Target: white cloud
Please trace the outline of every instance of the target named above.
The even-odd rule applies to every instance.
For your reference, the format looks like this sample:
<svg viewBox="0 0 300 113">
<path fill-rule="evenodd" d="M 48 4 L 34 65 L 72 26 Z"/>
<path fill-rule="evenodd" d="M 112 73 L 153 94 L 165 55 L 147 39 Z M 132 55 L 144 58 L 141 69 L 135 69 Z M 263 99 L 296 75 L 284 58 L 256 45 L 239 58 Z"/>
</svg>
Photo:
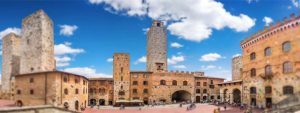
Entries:
<svg viewBox="0 0 300 113">
<path fill-rule="evenodd" d="M 179 69 L 186 69 L 186 66 L 184 65 L 175 65 L 172 67 Z"/>
<path fill-rule="evenodd" d="M 145 33 L 143 34 L 147 34 L 147 33 L 149 30 L 149 28 L 144 28 L 141 30 Z"/>
<path fill-rule="evenodd" d="M 199 68 L 202 70 L 206 70 L 217 69 L 222 69 L 222 67 L 221 66 L 209 65 L 203 65 Z"/>
<path fill-rule="evenodd" d="M 135 64 L 143 63 L 147 62 L 147 60 L 146 56 L 142 56 L 142 57 L 138 59 L 138 60 L 133 63 Z"/>
<path fill-rule="evenodd" d="M 183 39 L 193 41 L 199 42 L 205 39 L 209 38 L 212 33 L 213 29 L 219 30 L 227 27 L 234 30 L 238 32 L 243 32 L 247 31 L 255 25 L 255 20 L 244 14 L 234 15 L 227 11 L 224 7 L 222 3 L 214 0 L 88 0 L 93 4 L 105 4 L 109 6 L 113 11 L 124 13 L 130 16 L 136 16 L 134 15 L 143 16 L 147 16 L 152 19 L 156 19 L 168 22 L 167 28 L 171 34 L 178 36 Z"/>
<path fill-rule="evenodd" d="M 253 2 L 258 2 L 258 0 L 246 0 L 249 4 Z"/>
<path fill-rule="evenodd" d="M 291 1 L 294 7 L 295 6 L 297 9 L 299 6 L 299 0 L 291 0 Z"/>
<path fill-rule="evenodd" d="M 20 28 L 12 27 L 8 28 L 6 28 L 6 29 L 0 32 L 0 39 L 2 39 L 2 38 L 10 33 L 15 33 L 15 34 L 20 36 L 21 35 L 21 31 L 22 31 Z"/>
<path fill-rule="evenodd" d="M 110 62 L 114 61 L 113 60 L 113 58 L 109 58 L 105 61 Z"/>
<path fill-rule="evenodd" d="M 269 17 L 264 17 L 263 20 L 264 23 L 265 21 L 265 26 L 269 26 L 273 21 L 273 19 Z"/>
<path fill-rule="evenodd" d="M 173 65 L 178 64 L 176 63 L 183 62 L 185 60 L 184 56 L 180 55 L 177 56 L 173 55 L 172 57 L 167 59 L 168 63 L 168 64 Z"/>
<path fill-rule="evenodd" d="M 54 50 L 56 62 L 56 66 L 59 67 L 64 67 L 69 66 L 71 61 L 74 60 L 74 59 L 69 56 L 71 56 L 78 55 L 76 54 L 83 53 L 84 51 L 84 49 L 73 48 L 71 47 L 72 43 L 68 42 L 66 42 L 61 44 L 55 45 L 54 46 Z"/>
<path fill-rule="evenodd" d="M 238 53 L 234 55 L 233 54 L 232 58 L 237 57 L 242 55 Z"/>
<path fill-rule="evenodd" d="M 179 48 L 183 47 L 183 45 L 179 43 L 175 42 L 173 42 L 172 44 L 171 42 L 171 47 L 175 48 Z"/>
<path fill-rule="evenodd" d="M 78 49 L 70 47 L 71 45 L 71 43 L 69 42 L 64 42 L 66 43 L 55 45 L 54 47 L 55 55 L 59 55 L 70 54 L 76 54 L 84 52 L 84 49 Z"/>
<path fill-rule="evenodd" d="M 71 65 L 70 64 L 69 62 L 72 60 L 70 57 L 66 56 L 55 56 L 56 64 L 57 67 L 63 67 Z"/>
<path fill-rule="evenodd" d="M 73 32 L 78 29 L 78 26 L 74 25 L 59 25 L 60 29 L 60 35 L 67 36 L 71 36 L 75 33 Z"/>
<path fill-rule="evenodd" d="M 216 61 L 221 58 L 223 58 L 220 54 L 216 53 L 209 53 L 207 54 L 206 54 L 200 57 L 202 58 L 198 59 L 201 61 Z"/>
<path fill-rule="evenodd" d="M 146 4 L 144 4 L 142 0 L 129 0 L 131 1 L 125 0 L 89 0 L 90 3 L 95 4 L 103 4 L 101 3 L 109 5 L 112 7 L 106 7 L 104 8 L 110 12 L 121 12 L 126 11 L 128 15 L 133 16 L 133 15 L 137 15 L 140 16 L 145 14 L 146 8 Z"/>
<path fill-rule="evenodd" d="M 72 68 L 68 68 L 64 69 L 64 71 L 76 74 L 85 76 L 89 78 L 100 77 L 112 77 L 112 75 L 110 75 L 102 73 L 96 73 L 96 70 L 92 68 L 88 67 L 76 67 Z"/>
</svg>

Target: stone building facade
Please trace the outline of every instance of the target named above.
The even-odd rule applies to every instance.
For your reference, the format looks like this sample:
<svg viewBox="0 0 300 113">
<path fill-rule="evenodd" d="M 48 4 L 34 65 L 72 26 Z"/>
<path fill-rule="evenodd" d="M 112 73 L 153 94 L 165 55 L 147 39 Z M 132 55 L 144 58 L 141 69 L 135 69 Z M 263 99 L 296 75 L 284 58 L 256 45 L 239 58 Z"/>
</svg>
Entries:
<svg viewBox="0 0 300 113">
<path fill-rule="evenodd" d="M 300 91 L 300 56 L 300 25 L 300 16 L 297 17 L 292 14 L 290 18 L 277 23 L 258 32 L 249 38 L 246 39 L 241 42 L 242 52 L 243 50 L 243 56 L 242 60 L 243 64 L 242 79 L 243 77 L 243 98 L 244 98 L 243 102 L 250 105 L 261 107 L 273 107 L 271 106 L 278 103 L 282 100 Z"/>
<path fill-rule="evenodd" d="M 53 22 L 43 10 L 40 10 L 36 12 L 29 16 L 24 18 L 22 22 L 22 35 L 20 47 L 22 48 L 21 51 L 20 56 L 21 54 L 20 73 L 22 74 L 38 72 L 45 71 L 51 71 L 55 70 L 54 47 L 53 26 Z"/>
<path fill-rule="evenodd" d="M 113 96 L 114 92 L 113 85 L 114 87 L 113 82 L 114 82 L 112 78 L 89 78 L 89 96 L 88 94 L 89 101 L 89 105 L 113 105 Z"/>
<path fill-rule="evenodd" d="M 22 20 L 22 33 L 21 38 L 12 33 L 7 35 L 3 38 L 3 43 L 2 72 L 3 76 L 2 83 L 4 83 L 2 89 L 3 94 L 0 94 L 1 98 L 8 96 L 6 99 L 15 100 L 17 105 L 22 106 L 47 105 L 51 105 L 59 107 L 63 107 L 69 109 L 79 111 L 88 105 L 88 80 L 86 77 L 69 73 L 58 71 L 56 71 L 54 55 L 54 48 L 53 25 L 52 21 L 43 10 L 39 10 Z"/>
<path fill-rule="evenodd" d="M 243 88 L 242 90 L 243 82 L 241 77 L 242 67 L 242 56 L 238 56 L 233 58 L 232 59 L 232 79 L 231 81 L 227 81 L 223 83 L 218 84 L 218 85 L 220 88 L 220 92 L 221 100 L 222 102 L 233 103 L 241 104 L 243 100 L 242 97 Z"/>
<path fill-rule="evenodd" d="M 25 74 L 17 75 L 15 77 L 15 95 L 14 99 L 15 99 L 17 105 L 22 106 L 26 106 L 47 105 L 51 105 L 78 111 L 81 111 L 81 108 L 87 107 L 88 103 L 88 79 L 83 76 L 73 74 L 59 71 L 51 71 L 47 72 L 41 72 Z"/>
<path fill-rule="evenodd" d="M 1 98 L 4 98 L 9 99 L 10 95 L 12 95 L 13 86 L 12 86 L 14 82 L 14 78 L 13 75 L 15 75 L 19 74 L 20 64 L 20 37 L 13 33 L 11 33 L 2 38 L 3 43 L 2 41 L 3 46 L 2 49 L 2 89 L 2 93 L 5 95 L 1 95 Z"/>
<path fill-rule="evenodd" d="M 132 105 L 141 103 L 145 104 L 160 103 L 166 103 L 183 102 L 181 101 L 190 102 L 202 102 L 212 100 L 216 100 L 220 99 L 219 90 L 220 92 L 218 84 L 224 82 L 224 78 L 217 78 L 204 76 L 204 72 L 194 72 L 172 71 L 168 71 L 167 66 L 167 45 L 166 41 L 167 39 L 165 29 L 163 23 L 159 21 L 153 21 L 147 36 L 147 71 L 130 71 L 130 58 L 129 54 L 123 53 L 118 53 L 114 54 L 113 65 L 114 94 L 114 105 L 127 104 Z M 206 84 L 203 86 L 197 86 L 197 90 L 203 90 L 202 93 L 197 94 L 197 99 L 196 96 L 196 81 Z"/>
</svg>

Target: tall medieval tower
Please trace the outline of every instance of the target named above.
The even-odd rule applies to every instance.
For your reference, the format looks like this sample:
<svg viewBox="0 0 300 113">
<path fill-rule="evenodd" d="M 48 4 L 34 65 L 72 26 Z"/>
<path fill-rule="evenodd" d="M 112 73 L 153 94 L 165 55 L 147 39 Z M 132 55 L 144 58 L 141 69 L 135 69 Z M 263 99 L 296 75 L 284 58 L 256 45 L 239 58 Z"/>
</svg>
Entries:
<svg viewBox="0 0 300 113">
<path fill-rule="evenodd" d="M 147 34 L 147 71 L 155 72 L 159 71 L 163 71 L 167 70 L 167 47 L 166 31 L 164 27 L 163 22 L 154 20 L 156 21 L 153 21 L 152 25 L 149 30 Z"/>
<path fill-rule="evenodd" d="M 22 47 L 21 56 L 21 63 L 20 74 L 39 72 L 46 71 L 51 71 L 55 70 L 54 47 L 53 26 L 52 20 L 48 17 L 48 15 L 42 10 L 40 10 L 22 20 L 22 28 L 21 49 Z"/>
<path fill-rule="evenodd" d="M 113 71 L 114 89 L 114 96 L 113 96 L 115 101 L 114 104 L 116 101 L 125 100 L 130 100 L 130 58 L 129 54 L 123 53 L 115 53 L 113 57 Z"/>
<path fill-rule="evenodd" d="M 3 42 L 2 60 L 2 91 L 9 94 L 12 87 L 13 77 L 15 75 L 19 74 L 20 66 L 20 37 L 13 33 L 11 33 L 3 37 L 2 44 Z"/>
<path fill-rule="evenodd" d="M 232 78 L 233 82 L 235 80 L 241 80 L 241 76 L 242 66 L 242 56 L 238 56 L 233 58 L 232 59 Z"/>
</svg>

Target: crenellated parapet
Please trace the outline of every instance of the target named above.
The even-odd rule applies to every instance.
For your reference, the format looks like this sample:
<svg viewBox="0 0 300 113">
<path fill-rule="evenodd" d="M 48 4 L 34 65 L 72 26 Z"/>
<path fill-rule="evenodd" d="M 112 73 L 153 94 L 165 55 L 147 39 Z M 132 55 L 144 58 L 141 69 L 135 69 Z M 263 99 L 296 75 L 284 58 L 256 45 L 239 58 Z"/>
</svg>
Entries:
<svg viewBox="0 0 300 113">
<path fill-rule="evenodd" d="M 300 15 L 296 16 L 294 15 L 296 14 L 292 14 L 291 13 L 290 18 L 284 18 L 283 21 L 280 22 L 280 21 L 275 24 L 269 25 L 271 26 L 266 27 L 262 30 L 260 30 L 248 38 L 247 37 L 244 41 L 243 39 L 240 44 L 243 49 L 254 44 L 259 41 L 265 39 L 269 38 L 274 35 L 279 33 L 290 29 L 296 27 L 300 24 Z"/>
</svg>

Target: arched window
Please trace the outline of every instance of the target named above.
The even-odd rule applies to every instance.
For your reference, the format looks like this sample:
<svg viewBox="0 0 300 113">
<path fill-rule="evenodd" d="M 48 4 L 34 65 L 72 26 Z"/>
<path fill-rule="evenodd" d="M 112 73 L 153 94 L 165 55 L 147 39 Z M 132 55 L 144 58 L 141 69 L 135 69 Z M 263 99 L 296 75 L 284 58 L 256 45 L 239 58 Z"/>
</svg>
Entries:
<svg viewBox="0 0 300 113">
<path fill-rule="evenodd" d="M 137 89 L 133 89 L 133 93 L 136 94 L 138 93 Z"/>
<path fill-rule="evenodd" d="M 89 88 L 89 93 L 93 93 L 93 89 L 91 88 Z"/>
<path fill-rule="evenodd" d="M 68 89 L 66 87 L 64 90 L 64 94 L 67 95 L 68 95 Z"/>
<path fill-rule="evenodd" d="M 283 89 L 283 94 L 286 95 L 293 94 L 294 92 L 293 88 L 294 89 L 292 86 L 284 86 Z"/>
<path fill-rule="evenodd" d="M 272 87 L 270 86 L 266 86 L 265 89 L 265 94 L 271 94 L 272 92 Z"/>
<path fill-rule="evenodd" d="M 76 87 L 75 92 L 76 95 L 77 93 L 78 95 L 79 91 Z"/>
<path fill-rule="evenodd" d="M 148 89 L 144 89 L 143 92 L 145 94 L 149 93 L 148 92 Z"/>
<path fill-rule="evenodd" d="M 173 83 L 171 84 L 176 86 L 177 85 L 177 81 L 175 80 L 174 80 L 171 82 Z"/>
<path fill-rule="evenodd" d="M 183 81 L 183 85 L 185 86 L 189 84 L 188 83 L 187 81 Z"/>
<path fill-rule="evenodd" d="M 283 73 L 289 73 L 293 71 L 293 67 L 291 62 L 289 61 L 287 61 L 283 63 Z"/>
<path fill-rule="evenodd" d="M 204 88 L 203 93 L 207 93 L 207 89 L 205 89 Z"/>
<path fill-rule="evenodd" d="M 254 52 L 253 51 L 250 55 L 250 60 L 255 60 L 256 58 L 256 53 Z"/>
<path fill-rule="evenodd" d="M 266 47 L 264 51 L 265 55 L 266 56 L 270 56 L 272 54 L 272 50 L 271 47 L 267 47 L 267 49 Z"/>
<path fill-rule="evenodd" d="M 272 69 L 271 65 L 266 65 L 265 68 L 265 75 L 271 75 L 272 73 Z"/>
<path fill-rule="evenodd" d="M 124 91 L 120 91 L 119 94 L 120 95 L 125 95 L 125 92 Z"/>
<path fill-rule="evenodd" d="M 285 41 L 282 45 L 282 51 L 285 52 L 289 52 L 291 48 L 291 44 L 288 40 L 286 43 Z"/>
<path fill-rule="evenodd" d="M 196 93 L 200 93 L 200 89 L 196 89 Z"/>
<path fill-rule="evenodd" d="M 166 85 L 166 81 L 165 80 L 161 80 L 160 83 L 160 85 Z"/>
<path fill-rule="evenodd" d="M 251 87 L 250 90 L 250 94 L 256 94 L 256 87 Z"/>
<path fill-rule="evenodd" d="M 251 70 L 251 74 L 252 78 L 254 76 L 256 76 L 256 70 L 257 69 L 253 68 Z"/>
<path fill-rule="evenodd" d="M 63 82 L 67 82 L 68 80 L 67 76 L 64 76 L 63 80 L 65 81 Z"/>
</svg>

